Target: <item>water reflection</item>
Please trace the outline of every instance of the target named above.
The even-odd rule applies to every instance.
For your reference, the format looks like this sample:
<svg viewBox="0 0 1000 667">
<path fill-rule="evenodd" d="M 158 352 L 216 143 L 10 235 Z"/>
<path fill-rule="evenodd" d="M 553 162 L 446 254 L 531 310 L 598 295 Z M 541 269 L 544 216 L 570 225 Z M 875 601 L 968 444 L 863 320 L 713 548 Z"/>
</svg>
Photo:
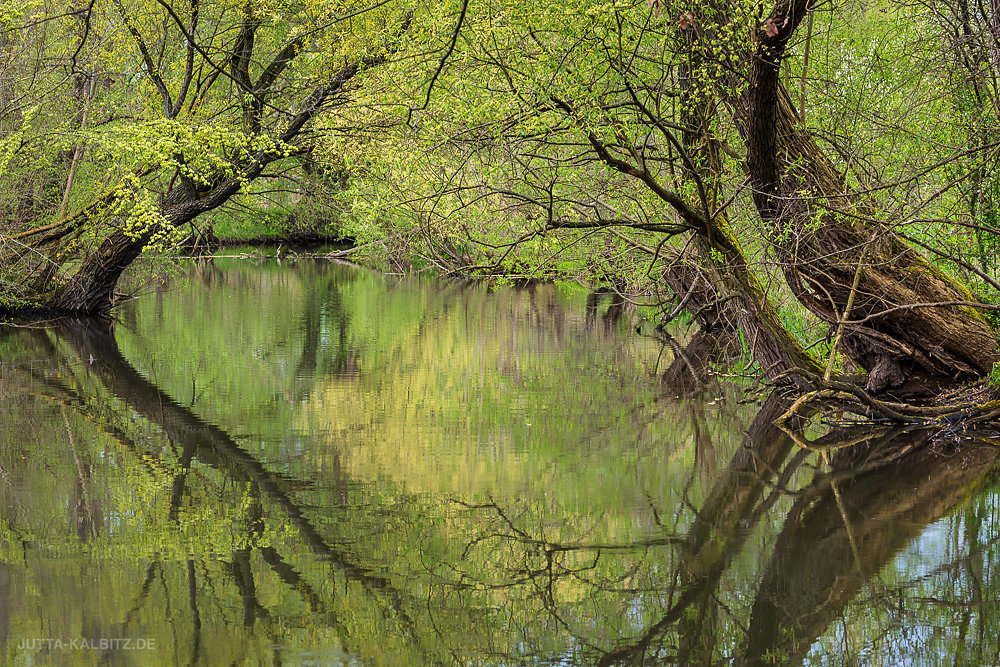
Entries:
<svg viewBox="0 0 1000 667">
<path fill-rule="evenodd" d="M 0 338 L 0 394 L 10 415 L 0 426 L 0 637 L 14 664 L 619 664 L 796 663 L 836 654 L 840 662 L 917 659 L 927 651 L 990 663 L 998 651 L 995 500 L 997 450 L 988 443 L 943 446 L 923 431 L 812 434 L 806 450 L 772 423 L 785 407 L 776 395 L 755 411 L 708 374 L 721 348 L 703 336 L 681 337 L 674 350 L 632 335 L 618 300 L 562 294 L 551 286 L 491 292 L 478 285 L 395 281 L 341 266 L 198 266 L 188 283 L 136 303 L 120 323 L 68 322 L 45 329 L 7 329 Z M 54 645 L 53 640 L 97 640 L 96 649 Z M 132 647 L 99 645 L 110 639 L 130 639 Z"/>
</svg>

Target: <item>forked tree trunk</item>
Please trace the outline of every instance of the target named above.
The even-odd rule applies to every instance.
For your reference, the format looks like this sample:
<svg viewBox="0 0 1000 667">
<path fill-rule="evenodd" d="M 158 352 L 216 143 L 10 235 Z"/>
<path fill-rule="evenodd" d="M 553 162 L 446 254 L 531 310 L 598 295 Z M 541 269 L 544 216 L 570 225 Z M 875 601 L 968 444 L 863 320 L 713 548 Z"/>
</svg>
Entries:
<svg viewBox="0 0 1000 667">
<path fill-rule="evenodd" d="M 976 308 L 961 304 L 976 301 L 969 291 L 934 267 L 886 225 L 878 221 L 878 212 L 847 190 L 842 176 L 808 133 L 802 127 L 778 75 L 786 43 L 806 13 L 807 0 L 780 0 L 759 34 L 756 51 L 750 59 L 748 85 L 741 95 L 727 99 L 747 148 L 747 163 L 755 204 L 785 276 L 796 297 L 814 314 L 833 325 L 845 320 L 841 350 L 856 364 L 869 371 L 869 388 L 875 391 L 904 384 L 936 386 L 985 374 L 998 359 L 996 333 Z"/>
</svg>

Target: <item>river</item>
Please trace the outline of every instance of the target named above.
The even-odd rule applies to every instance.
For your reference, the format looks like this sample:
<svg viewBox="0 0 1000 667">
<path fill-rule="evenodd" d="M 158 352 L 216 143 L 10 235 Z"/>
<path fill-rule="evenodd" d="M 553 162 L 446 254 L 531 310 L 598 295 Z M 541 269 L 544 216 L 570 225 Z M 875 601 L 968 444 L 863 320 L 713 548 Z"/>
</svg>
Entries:
<svg viewBox="0 0 1000 667">
<path fill-rule="evenodd" d="M 363 665 L 872 664 L 996 664 L 1000 658 L 996 443 L 896 429 L 826 435 L 814 424 L 796 441 L 771 423 L 786 407 L 776 398 L 756 400 L 724 354 L 698 379 L 683 369 L 684 352 L 704 342 L 688 327 L 673 329 L 677 348 L 638 331 L 614 300 L 555 285 L 513 287 L 391 276 L 331 262 L 216 259 L 192 264 L 160 288 L 123 305 L 114 320 L 0 328 L 0 638 L 7 665 Z"/>
</svg>

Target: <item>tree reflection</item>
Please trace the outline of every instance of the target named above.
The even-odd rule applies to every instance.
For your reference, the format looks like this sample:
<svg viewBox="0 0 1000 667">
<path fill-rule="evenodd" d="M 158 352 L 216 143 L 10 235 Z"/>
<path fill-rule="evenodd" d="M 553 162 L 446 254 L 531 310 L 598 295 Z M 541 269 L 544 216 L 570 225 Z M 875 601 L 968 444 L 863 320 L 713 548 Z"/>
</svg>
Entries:
<svg viewBox="0 0 1000 667">
<path fill-rule="evenodd" d="M 6 387 L 18 382 L 59 406 L 53 430 L 63 435 L 70 517 L 80 580 L 100 557 L 113 555 L 122 521 L 120 508 L 92 472 L 102 457 L 121 456 L 113 466 L 132 466 L 162 503 L 138 509 L 144 529 L 159 542 L 139 543 L 128 554 L 134 573 L 121 584 L 124 613 L 111 618 L 82 620 L 79 627 L 98 636 L 125 635 L 130 627 L 166 620 L 175 645 L 166 661 L 185 665 L 283 661 L 278 648 L 311 631 L 308 646 L 336 646 L 336 660 L 422 664 L 708 664 L 733 661 L 743 664 L 799 664 L 820 641 L 829 641 L 850 604 L 869 604 L 875 616 L 918 602 L 905 572 L 901 583 L 881 578 L 903 551 L 931 525 L 965 507 L 954 541 L 962 547 L 942 566 L 963 588 L 934 603 L 954 610 L 964 631 L 948 641 L 968 662 L 996 660 L 998 584 L 991 562 L 997 523 L 983 489 L 995 483 L 997 450 L 990 441 L 942 445 L 931 433 L 911 430 L 836 431 L 808 441 L 797 423 L 790 434 L 773 424 L 787 406 L 777 394 L 764 402 L 736 448 L 725 450 L 705 425 L 704 401 L 677 401 L 672 396 L 718 389 L 703 373 L 722 347 L 704 336 L 695 337 L 667 373 L 671 393 L 651 408 L 645 418 L 689 422 L 695 453 L 676 507 L 650 506 L 656 521 L 641 537 L 591 533 L 580 518 L 554 514 L 538 500 L 487 500 L 454 494 L 360 498 L 349 491 L 362 483 L 341 467 L 339 449 L 329 454 L 331 484 L 323 488 L 260 455 L 238 437 L 201 417 L 136 369 L 122 354 L 110 324 L 91 320 L 17 334 L 27 346 L 58 360 L 58 372 L 44 373 L 30 365 L 4 368 Z M 18 483 L 5 486 L 0 511 L 5 535 L 36 561 L 0 560 L 0 639 L 10 642 L 16 581 L 42 560 L 32 546 L 39 533 L 13 499 Z M 315 330 L 304 337 L 300 373 L 345 372 L 348 366 L 319 359 L 323 321 L 338 332 L 336 359 L 350 359 L 347 316 L 324 320 L 323 313 L 344 312 L 328 298 L 312 295 L 303 322 Z M 93 448 L 81 423 L 90 424 L 120 445 L 119 454 Z M 221 519 L 192 528 L 192 517 L 213 504 Z M 596 326 L 597 299 L 589 300 L 588 315 Z M 635 521 L 635 508 L 612 509 Z M 235 634 L 223 647 L 219 632 Z M 95 592 L 85 580 L 78 590 Z M 531 318 L 547 317 L 534 307 Z"/>
<path fill-rule="evenodd" d="M 971 485 L 994 468 L 998 449 L 969 444 L 948 450 L 934 448 L 931 431 L 890 432 L 855 446 L 867 454 L 859 458 L 856 451 L 843 451 L 847 456 L 834 456 L 829 471 L 804 490 L 786 518 L 757 593 L 750 620 L 745 657 L 747 664 L 766 662 L 800 663 L 815 639 L 821 635 L 863 585 L 928 524 L 950 513 L 966 499 Z M 886 452 L 905 451 L 906 455 L 884 462 Z M 870 462 L 874 455 L 880 461 L 874 465 Z"/>
<path fill-rule="evenodd" d="M 280 509 L 286 518 L 298 531 L 299 536 L 313 552 L 328 562 L 339 574 L 357 582 L 386 600 L 404 628 L 412 632 L 413 627 L 400 595 L 387 579 L 371 574 L 369 569 L 352 561 L 349 556 L 331 546 L 310 521 L 304 508 L 293 497 L 293 492 L 303 485 L 279 473 L 273 472 L 243 448 L 225 430 L 201 420 L 187 408 L 178 404 L 139 374 L 119 352 L 115 339 L 108 325 L 95 319 L 63 324 L 59 334 L 74 347 L 81 358 L 95 359 L 90 368 L 112 394 L 161 429 L 175 442 L 182 443 L 181 472 L 175 477 L 171 516 L 175 516 L 186 473 L 193 457 L 226 473 L 231 480 L 248 483 L 243 520 L 247 547 L 233 552 L 229 571 L 243 602 L 243 626 L 253 627 L 259 617 L 267 619 L 268 614 L 257 598 L 250 562 L 251 553 L 263 531 L 263 498 L 267 498 L 271 507 Z M 264 558 L 282 578 L 289 577 L 291 569 L 272 546 Z M 412 640 L 419 647 L 419 638 L 413 635 Z"/>
<path fill-rule="evenodd" d="M 860 437 L 857 431 L 833 432 L 818 443 L 837 452 L 807 485 L 789 491 L 787 483 L 809 454 L 802 449 L 789 459 L 793 440 L 772 425 L 781 404 L 773 396 L 763 407 L 740 450 L 718 480 L 682 545 L 678 575 L 682 590 L 668 612 L 636 641 L 601 655 L 598 665 L 645 664 L 666 659 L 683 664 L 709 664 L 720 659 L 715 618 L 729 611 L 717 583 L 734 555 L 779 494 L 791 493 L 797 498 L 787 514 L 763 573 L 743 636 L 734 654 L 720 656 L 742 664 L 798 664 L 864 585 L 930 523 L 953 512 L 967 497 L 973 484 L 994 473 L 998 448 L 971 443 L 937 447 L 933 432 L 901 429 Z M 978 534 L 969 544 L 980 545 Z"/>
<path fill-rule="evenodd" d="M 278 622 L 259 598 L 252 559 L 257 556 L 313 609 L 337 627 L 331 591 L 317 592 L 274 545 L 262 545 L 265 513 L 279 511 L 308 549 L 330 566 L 332 575 L 360 584 L 377 606 L 384 606 L 413 647 L 422 651 L 421 640 L 416 633 L 403 596 L 388 579 L 353 561 L 347 553 L 332 546 L 308 518 L 308 511 L 292 496 L 308 485 L 271 470 L 240 446 L 226 431 L 197 417 L 137 372 L 119 351 L 109 322 L 94 320 L 63 322 L 50 332 L 40 330 L 24 332 L 42 348 L 52 350 L 51 333 L 72 348 L 91 376 L 97 379 L 108 393 L 81 394 L 93 385 L 82 383 L 74 387 L 61 373 L 52 378 L 33 372 L 33 380 L 49 388 L 51 398 L 77 410 L 144 460 L 161 459 L 156 449 L 146 450 L 112 421 L 101 421 L 106 414 L 116 409 L 108 399 L 120 401 L 133 413 L 156 425 L 180 451 L 172 476 L 168 520 L 177 523 L 183 508 L 193 502 L 186 490 L 194 463 L 208 464 L 242 487 L 240 525 L 243 533 L 224 570 L 242 603 L 241 624 L 248 629 L 261 628 L 266 635 Z M 96 537 L 100 529 L 100 507 L 90 489 L 90 465 L 82 451 L 78 451 L 68 420 L 65 424 L 76 472 L 75 521 L 81 541 Z M 200 664 L 209 659 L 202 652 L 202 605 L 205 600 L 206 574 L 197 574 L 206 563 L 189 558 L 185 562 L 190 621 L 189 664 Z M 169 564 L 152 561 L 135 602 L 125 618 L 126 626 L 148 602 L 154 575 L 159 574 L 165 590 L 174 586 L 161 576 Z M 108 628 L 83 628 L 92 637 L 108 636 Z M 351 641 L 343 627 L 338 628 L 346 649 Z M 177 590 L 167 597 L 179 597 Z"/>
</svg>

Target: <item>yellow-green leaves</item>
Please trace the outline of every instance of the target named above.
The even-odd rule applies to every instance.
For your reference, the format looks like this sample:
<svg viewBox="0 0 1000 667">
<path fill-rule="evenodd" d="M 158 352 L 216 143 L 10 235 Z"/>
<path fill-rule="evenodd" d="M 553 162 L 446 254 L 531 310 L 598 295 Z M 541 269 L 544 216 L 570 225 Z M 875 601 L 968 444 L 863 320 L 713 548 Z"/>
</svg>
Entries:
<svg viewBox="0 0 1000 667">
<path fill-rule="evenodd" d="M 31 120 L 37 112 L 37 108 L 34 107 L 29 109 L 24 113 L 22 123 L 20 129 L 4 137 L 0 138 L 0 180 L 5 176 L 9 165 L 15 154 L 24 149 L 24 141 L 26 136 L 30 129 Z"/>
</svg>

